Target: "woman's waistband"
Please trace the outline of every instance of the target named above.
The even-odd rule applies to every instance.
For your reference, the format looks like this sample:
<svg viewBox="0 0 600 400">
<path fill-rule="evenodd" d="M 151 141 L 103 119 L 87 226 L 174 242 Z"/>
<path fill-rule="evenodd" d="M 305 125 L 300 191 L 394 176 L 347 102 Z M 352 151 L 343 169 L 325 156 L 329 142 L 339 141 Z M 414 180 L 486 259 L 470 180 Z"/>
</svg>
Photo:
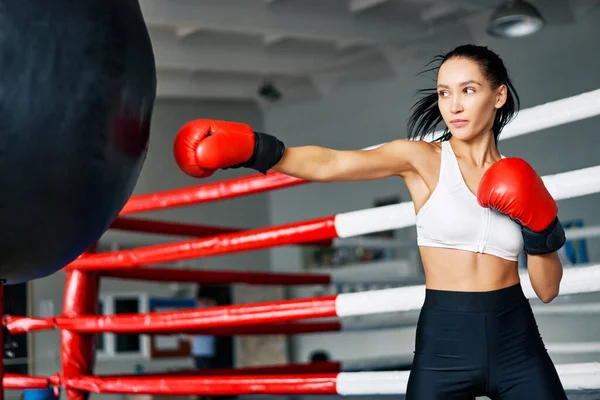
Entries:
<svg viewBox="0 0 600 400">
<path fill-rule="evenodd" d="M 529 303 L 524 294 L 520 283 L 514 285 L 501 289 L 491 291 L 479 292 L 468 292 L 427 289 L 423 306 L 424 309 L 436 309 L 454 311 L 469 311 L 474 312 L 491 311 L 516 307 Z"/>
</svg>

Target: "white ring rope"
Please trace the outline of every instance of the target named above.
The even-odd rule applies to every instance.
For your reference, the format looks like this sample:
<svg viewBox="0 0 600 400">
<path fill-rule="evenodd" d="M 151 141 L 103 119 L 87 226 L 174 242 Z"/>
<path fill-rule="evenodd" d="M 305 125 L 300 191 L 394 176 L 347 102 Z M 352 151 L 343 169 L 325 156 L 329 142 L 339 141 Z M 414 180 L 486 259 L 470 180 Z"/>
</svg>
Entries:
<svg viewBox="0 0 600 400">
<path fill-rule="evenodd" d="M 375 248 L 387 248 L 404 249 L 416 247 L 416 243 L 410 242 L 402 242 L 397 239 L 377 238 L 359 236 L 355 237 L 337 238 L 333 240 L 332 246 L 337 247 L 352 247 Z M 600 225 L 591 226 L 565 229 L 565 233 L 567 240 L 573 240 L 591 238 L 600 236 Z"/>
<path fill-rule="evenodd" d="M 390 372 L 343 372 L 338 374 L 336 392 L 341 395 L 380 395 L 405 394 L 410 371 L 392 371 Z M 570 391 L 597 389 L 600 385 L 600 363 L 580 363 L 576 364 L 555 365 L 562 383 L 565 390 Z"/>
<path fill-rule="evenodd" d="M 339 318 L 376 314 L 417 310 L 421 308 L 425 298 L 425 285 L 417 285 L 408 287 L 377 290 L 353 293 L 343 293 L 336 296 L 336 313 Z M 581 267 L 573 267 L 565 269 L 560 289 L 560 295 L 596 292 L 600 290 L 600 264 Z M 525 296 L 529 299 L 537 298 L 526 272 L 521 274 L 521 283 Z"/>
<path fill-rule="evenodd" d="M 386 315 L 372 314 L 369 319 L 365 320 L 342 319 L 338 321 L 341 325 L 341 331 L 350 332 L 355 332 L 404 328 L 411 327 L 415 327 L 418 319 L 418 309 L 407 311 L 402 311 L 397 314 L 391 315 Z M 559 316 L 572 315 L 578 316 L 595 315 L 600 314 L 600 303 L 579 303 L 577 304 L 545 304 L 541 306 L 532 305 L 532 311 L 536 316 L 541 315 Z M 592 347 L 595 349 L 597 345 L 593 345 Z"/>
<path fill-rule="evenodd" d="M 535 314 L 538 315 L 593 315 L 600 314 L 600 303 L 578 303 L 576 304 L 548 304 L 548 305 L 532 307 Z"/>
<path fill-rule="evenodd" d="M 558 126 L 588 118 L 600 115 L 600 89 L 599 89 L 555 101 L 536 106 L 520 111 L 516 118 L 506 126 L 499 139 L 506 139 L 526 134 L 544 129 Z"/>
<path fill-rule="evenodd" d="M 505 126 L 498 140 L 503 140 L 539 131 L 544 129 L 551 128 L 600 115 L 600 89 L 595 90 L 568 97 L 525 109 L 519 111 L 515 119 Z M 429 135 L 425 140 L 430 141 L 434 138 L 441 135 L 443 131 L 436 131 L 433 135 Z M 370 150 L 381 146 L 385 143 L 381 143 L 364 148 L 364 150 Z"/>
<path fill-rule="evenodd" d="M 553 342 L 544 344 L 548 352 L 552 354 L 566 354 L 570 355 L 577 354 L 584 354 L 588 355 L 594 353 L 600 353 L 600 342 L 567 342 L 563 343 L 559 342 Z"/>
<path fill-rule="evenodd" d="M 566 229 L 565 232 L 567 240 L 574 240 L 590 238 L 599 237 L 600 235 L 600 226 L 591 226 L 578 228 L 574 228 Z"/>
</svg>

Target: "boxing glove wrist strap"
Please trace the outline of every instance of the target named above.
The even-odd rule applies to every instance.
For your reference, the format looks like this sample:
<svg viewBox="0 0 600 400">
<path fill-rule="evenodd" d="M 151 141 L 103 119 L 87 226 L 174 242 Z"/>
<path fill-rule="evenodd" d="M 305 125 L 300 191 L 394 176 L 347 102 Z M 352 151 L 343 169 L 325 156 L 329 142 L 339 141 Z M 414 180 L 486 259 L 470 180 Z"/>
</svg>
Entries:
<svg viewBox="0 0 600 400">
<path fill-rule="evenodd" d="M 252 169 L 264 174 L 280 161 L 284 154 L 285 146 L 283 142 L 271 135 L 254 131 L 255 135 L 255 143 L 253 155 L 249 160 L 243 163 L 229 167 L 230 168 L 237 168 L 244 167 Z"/>
<path fill-rule="evenodd" d="M 522 231 L 524 242 L 524 249 L 527 254 L 536 255 L 548 254 L 557 251 L 565 244 L 566 240 L 565 232 L 557 216 L 548 227 L 541 232 L 535 232 L 523 226 Z"/>
</svg>

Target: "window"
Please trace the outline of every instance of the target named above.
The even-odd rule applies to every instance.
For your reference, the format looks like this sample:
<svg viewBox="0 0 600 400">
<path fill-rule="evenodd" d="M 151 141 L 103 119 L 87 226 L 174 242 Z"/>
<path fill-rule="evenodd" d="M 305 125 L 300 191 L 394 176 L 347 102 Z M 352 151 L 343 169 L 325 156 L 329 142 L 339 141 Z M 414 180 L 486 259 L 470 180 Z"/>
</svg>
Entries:
<svg viewBox="0 0 600 400">
<path fill-rule="evenodd" d="M 115 349 L 117 353 L 130 353 L 132 352 L 139 353 L 141 346 L 141 335 L 137 334 L 117 334 L 115 337 Z M 139 300 L 136 298 L 116 298 L 114 301 L 114 310 L 115 314 L 139 313 Z"/>
<path fill-rule="evenodd" d="M 148 358 L 149 354 L 149 339 L 147 335 L 134 334 L 125 334 L 103 333 L 98 335 L 97 342 L 98 359 L 130 358 Z M 99 301 L 98 313 L 104 315 L 112 315 L 138 313 L 143 313 L 148 312 L 148 303 L 146 294 L 140 294 L 125 293 L 121 294 L 101 294 Z"/>
</svg>

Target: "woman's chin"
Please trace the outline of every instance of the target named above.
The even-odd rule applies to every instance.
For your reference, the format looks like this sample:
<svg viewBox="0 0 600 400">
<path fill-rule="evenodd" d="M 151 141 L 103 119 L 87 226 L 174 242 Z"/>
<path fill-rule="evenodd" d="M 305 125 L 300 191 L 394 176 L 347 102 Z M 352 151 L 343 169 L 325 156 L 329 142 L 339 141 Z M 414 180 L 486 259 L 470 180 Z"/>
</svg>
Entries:
<svg viewBox="0 0 600 400">
<path fill-rule="evenodd" d="M 470 141 L 476 138 L 478 134 L 469 129 L 451 129 L 450 132 L 452 136 L 455 140 L 466 141 Z"/>
</svg>

